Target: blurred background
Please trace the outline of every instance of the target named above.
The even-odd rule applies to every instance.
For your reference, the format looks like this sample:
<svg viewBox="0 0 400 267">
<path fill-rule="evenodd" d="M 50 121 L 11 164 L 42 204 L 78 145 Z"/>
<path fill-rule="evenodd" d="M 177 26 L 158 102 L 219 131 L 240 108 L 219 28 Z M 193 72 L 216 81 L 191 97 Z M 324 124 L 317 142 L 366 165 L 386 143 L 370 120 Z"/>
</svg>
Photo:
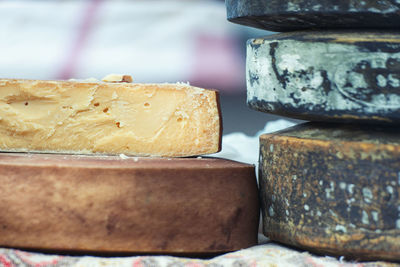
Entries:
<svg viewBox="0 0 400 267">
<path fill-rule="evenodd" d="M 84 79 L 93 77 L 99 79 L 110 73 L 131 74 L 135 82 L 153 83 L 158 82 L 186 82 L 199 87 L 216 89 L 220 91 L 225 134 L 238 131 L 253 135 L 264 126 L 266 122 L 280 117 L 250 110 L 246 105 L 245 62 L 246 39 L 269 35 L 269 32 L 233 24 L 227 21 L 224 1 L 212 0 L 59 0 L 50 1 L 46 0 L 2 0 L 0 6 L 0 76 L 6 78 L 49 79 Z"/>
</svg>

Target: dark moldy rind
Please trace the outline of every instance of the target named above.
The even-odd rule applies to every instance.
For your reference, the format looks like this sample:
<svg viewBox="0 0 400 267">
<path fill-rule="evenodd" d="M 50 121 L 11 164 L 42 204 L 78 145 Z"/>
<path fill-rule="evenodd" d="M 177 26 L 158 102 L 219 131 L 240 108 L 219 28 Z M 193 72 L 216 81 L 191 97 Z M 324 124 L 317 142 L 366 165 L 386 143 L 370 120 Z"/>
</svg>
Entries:
<svg viewBox="0 0 400 267">
<path fill-rule="evenodd" d="M 400 3 L 392 0 L 384 0 L 380 1 L 372 0 L 279 0 L 255 0 L 251 1 L 243 0 L 226 0 L 227 17 L 229 21 L 248 26 L 279 32 L 306 29 L 343 29 L 347 28 L 358 29 L 364 28 L 387 29 L 396 29 L 400 27 Z"/>
<path fill-rule="evenodd" d="M 273 240 L 316 252 L 367 260 L 371 259 L 400 260 L 400 138 L 398 134 L 400 128 L 361 126 L 341 124 L 307 123 L 275 133 L 262 135 L 260 139 L 260 173 L 259 177 L 264 233 Z"/>
<path fill-rule="evenodd" d="M 400 123 L 400 33 L 391 31 L 378 32 L 374 31 L 323 31 L 315 32 L 309 31 L 277 34 L 247 41 L 247 81 L 248 103 L 250 107 L 260 111 L 282 115 L 304 120 L 331 121 L 353 121 L 369 123 Z"/>
<path fill-rule="evenodd" d="M 254 48 L 259 48 L 263 43 L 264 41 L 269 42 L 276 41 L 280 43 L 280 41 L 290 41 L 309 42 L 311 43 L 316 42 L 327 43 L 350 44 L 354 44 L 361 50 L 365 52 L 380 52 L 395 53 L 399 51 L 400 47 L 400 42 L 398 34 L 398 31 L 390 30 L 380 30 L 366 29 L 362 30 L 346 29 L 340 30 L 328 30 L 318 31 L 308 30 L 292 32 L 284 32 L 276 34 L 272 34 L 261 38 L 248 40 L 246 43 Z M 263 42 L 259 41 L 263 39 Z"/>
<path fill-rule="evenodd" d="M 310 108 L 311 104 L 302 106 L 294 107 L 290 105 L 277 102 L 270 102 L 254 99 L 247 100 L 247 105 L 251 108 L 258 111 L 269 113 L 292 118 L 301 120 L 318 121 L 324 122 L 325 121 L 341 123 L 345 122 L 350 123 L 356 120 L 358 123 L 375 124 L 400 124 L 400 111 L 394 110 L 392 114 L 378 113 L 365 114 L 361 117 L 358 111 L 327 111 L 321 106 L 314 107 L 310 113 Z"/>
</svg>

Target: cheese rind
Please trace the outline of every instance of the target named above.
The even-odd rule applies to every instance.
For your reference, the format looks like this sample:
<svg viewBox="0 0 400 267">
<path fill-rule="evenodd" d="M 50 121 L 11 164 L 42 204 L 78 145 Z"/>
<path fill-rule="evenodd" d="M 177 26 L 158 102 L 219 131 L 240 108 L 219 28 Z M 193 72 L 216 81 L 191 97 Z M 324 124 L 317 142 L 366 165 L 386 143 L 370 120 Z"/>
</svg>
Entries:
<svg viewBox="0 0 400 267">
<path fill-rule="evenodd" d="M 346 124 L 307 123 L 274 133 L 261 135 L 260 140 L 260 176 L 259 176 L 264 233 L 273 240 L 320 253 L 367 260 L 398 260 L 400 256 L 400 178 L 400 146 L 399 127 L 392 127 Z"/>
<path fill-rule="evenodd" d="M 218 253 L 237 250 L 257 244 L 257 234 L 259 219 L 259 201 L 254 166 L 228 160 L 211 158 L 149 158 L 131 157 L 124 159 L 116 156 L 60 155 L 12 153 L 0 153 L 0 246 L 30 249 L 43 249 L 55 251 L 70 251 L 107 253 L 172 253 L 176 254 L 189 253 Z"/>
<path fill-rule="evenodd" d="M 250 1 L 244 0 L 226 0 L 227 18 L 232 22 L 258 28 L 279 32 L 312 29 L 366 29 L 370 28 L 377 29 L 397 29 L 400 25 L 400 2 L 389 0 L 375 1 L 377 0 L 269 0 L 254 0 Z"/>
<path fill-rule="evenodd" d="M 313 32 L 309 31 L 279 34 L 257 39 L 249 40 L 247 47 L 247 98 L 248 104 L 251 108 L 261 111 L 306 120 L 354 121 L 372 123 L 400 123 L 400 78 L 399 74 L 400 58 L 400 34 L 395 32 L 353 31 L 341 31 Z"/>
<path fill-rule="evenodd" d="M 60 81 L 16 80 L 0 79 L 0 149 L 6 151 L 37 151 L 48 152 L 125 154 L 147 156 L 189 156 L 219 152 L 221 139 L 221 122 L 217 92 L 194 87 L 183 84 L 146 84 L 104 83 Z"/>
</svg>

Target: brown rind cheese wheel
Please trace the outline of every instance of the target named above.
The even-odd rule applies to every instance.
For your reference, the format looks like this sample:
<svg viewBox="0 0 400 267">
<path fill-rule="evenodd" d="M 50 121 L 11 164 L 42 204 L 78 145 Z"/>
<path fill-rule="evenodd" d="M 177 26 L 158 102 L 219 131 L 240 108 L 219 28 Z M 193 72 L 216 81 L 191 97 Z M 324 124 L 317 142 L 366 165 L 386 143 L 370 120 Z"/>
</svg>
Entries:
<svg viewBox="0 0 400 267">
<path fill-rule="evenodd" d="M 92 156 L 1 153 L 0 158 L 0 246 L 7 247 L 64 252 L 99 253 L 145 253 L 198 254 L 219 253 L 237 250 L 257 244 L 257 237 L 259 213 L 258 193 L 254 171 L 254 166 L 222 159 L 210 158 L 180 158 L 176 159 L 156 158 L 121 158 L 117 156 Z"/>
<path fill-rule="evenodd" d="M 399 128 L 327 124 L 319 123 L 308 123 L 270 134 L 265 134 L 260 137 L 260 186 L 264 233 L 273 240 L 318 253 L 364 260 L 400 260 L 400 145 Z"/>
</svg>

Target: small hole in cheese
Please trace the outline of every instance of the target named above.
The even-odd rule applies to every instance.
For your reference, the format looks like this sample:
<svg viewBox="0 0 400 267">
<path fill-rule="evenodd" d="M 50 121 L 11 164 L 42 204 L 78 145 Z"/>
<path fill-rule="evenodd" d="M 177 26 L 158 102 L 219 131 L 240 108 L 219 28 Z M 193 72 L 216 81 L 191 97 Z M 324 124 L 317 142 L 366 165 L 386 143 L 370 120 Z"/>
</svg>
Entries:
<svg viewBox="0 0 400 267">
<path fill-rule="evenodd" d="M 25 102 L 25 106 L 29 105 L 28 104 L 28 102 Z"/>
</svg>

